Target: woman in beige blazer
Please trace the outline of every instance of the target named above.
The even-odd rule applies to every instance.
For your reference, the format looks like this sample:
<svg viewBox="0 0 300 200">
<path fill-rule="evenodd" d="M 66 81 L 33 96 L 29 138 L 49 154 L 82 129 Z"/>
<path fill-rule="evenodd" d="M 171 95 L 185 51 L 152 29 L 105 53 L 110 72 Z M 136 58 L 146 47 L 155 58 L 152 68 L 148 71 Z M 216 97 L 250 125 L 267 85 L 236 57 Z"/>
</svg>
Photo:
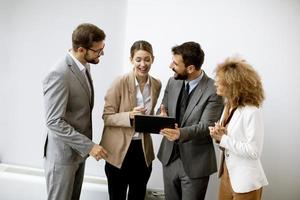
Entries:
<svg viewBox="0 0 300 200">
<path fill-rule="evenodd" d="M 219 195 L 219 200 L 260 200 L 262 193 L 262 187 L 268 184 L 267 180 L 260 161 L 260 156 L 262 151 L 263 145 L 264 130 L 262 113 L 260 108 L 264 99 L 264 93 L 260 77 L 250 65 L 244 59 L 236 58 L 229 58 L 224 62 L 217 66 L 216 71 L 216 80 L 215 84 L 217 88 L 217 94 L 225 98 L 225 107 L 220 122 L 216 123 L 215 127 L 210 127 L 210 131 L 211 135 L 219 145 L 221 150 L 221 157 L 219 175 L 221 179 Z"/>
<path fill-rule="evenodd" d="M 133 126 L 134 115 L 139 114 L 143 114 L 150 115 L 154 113 L 154 109 L 161 89 L 161 82 L 148 74 L 154 59 L 152 47 L 150 43 L 141 40 L 134 43 L 131 48 L 130 54 L 130 60 L 133 66 L 133 71 L 116 79 L 108 90 L 105 99 L 105 104 L 103 113 L 104 127 L 102 138 L 100 144 L 107 150 L 108 154 L 106 161 L 105 170 L 108 181 L 108 185 L 110 200 L 125 200 L 128 186 L 128 200 L 144 200 L 145 196 L 146 188 L 152 169 L 151 163 L 154 159 L 154 154 L 152 140 L 150 134 L 146 133 L 136 133 Z"/>
</svg>

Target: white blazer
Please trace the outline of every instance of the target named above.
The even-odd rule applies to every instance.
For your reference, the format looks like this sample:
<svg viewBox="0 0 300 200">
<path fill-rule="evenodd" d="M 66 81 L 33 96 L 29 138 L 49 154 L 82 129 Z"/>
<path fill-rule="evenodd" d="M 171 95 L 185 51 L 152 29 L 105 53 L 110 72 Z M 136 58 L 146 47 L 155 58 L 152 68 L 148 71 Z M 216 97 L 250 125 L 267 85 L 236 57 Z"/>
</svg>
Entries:
<svg viewBox="0 0 300 200">
<path fill-rule="evenodd" d="M 252 106 L 246 106 L 244 107 L 239 107 L 234 113 L 228 125 L 227 130 L 227 135 L 223 135 L 220 142 L 220 146 L 225 148 L 225 160 L 229 175 L 232 187 L 234 192 L 239 193 L 244 193 L 252 191 L 261 188 L 261 187 L 269 184 L 267 180 L 260 161 L 260 156 L 262 151 L 263 145 L 264 129 L 263 120 L 261 112 L 259 108 Z"/>
</svg>

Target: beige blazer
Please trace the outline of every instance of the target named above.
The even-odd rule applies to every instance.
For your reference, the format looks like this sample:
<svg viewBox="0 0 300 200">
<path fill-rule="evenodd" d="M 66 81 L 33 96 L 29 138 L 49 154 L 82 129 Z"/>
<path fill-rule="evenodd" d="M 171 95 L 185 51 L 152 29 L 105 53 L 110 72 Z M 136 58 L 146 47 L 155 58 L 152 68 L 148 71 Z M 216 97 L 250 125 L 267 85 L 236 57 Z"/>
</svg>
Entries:
<svg viewBox="0 0 300 200">
<path fill-rule="evenodd" d="M 263 147 L 264 128 L 263 123 L 263 119 L 260 108 L 257 108 L 253 106 L 247 106 L 243 107 L 239 107 L 234 113 L 227 127 L 227 135 L 223 135 L 219 145 L 225 148 L 225 160 L 233 191 L 237 193 L 246 193 L 260 188 L 263 186 L 268 185 L 268 182 L 261 164 L 260 157 Z"/>
<path fill-rule="evenodd" d="M 136 95 L 135 78 L 133 70 L 132 72 L 124 75 L 116 79 L 108 90 L 105 97 L 105 103 L 102 117 L 104 121 L 104 127 L 102 136 L 100 144 L 108 151 L 108 158 L 105 160 L 116 167 L 121 168 L 123 161 L 128 149 L 134 134 L 134 129 L 130 123 L 129 112 L 133 110 L 133 108 L 137 106 L 136 103 Z M 142 143 L 145 160 L 148 167 L 154 159 L 154 154 L 152 140 L 150 134 L 144 133 L 142 135 Z M 150 114 L 154 114 L 154 108 L 157 102 L 161 88 L 161 83 L 159 80 L 149 76 L 150 80 L 151 94 L 151 98 L 152 108 Z"/>
</svg>

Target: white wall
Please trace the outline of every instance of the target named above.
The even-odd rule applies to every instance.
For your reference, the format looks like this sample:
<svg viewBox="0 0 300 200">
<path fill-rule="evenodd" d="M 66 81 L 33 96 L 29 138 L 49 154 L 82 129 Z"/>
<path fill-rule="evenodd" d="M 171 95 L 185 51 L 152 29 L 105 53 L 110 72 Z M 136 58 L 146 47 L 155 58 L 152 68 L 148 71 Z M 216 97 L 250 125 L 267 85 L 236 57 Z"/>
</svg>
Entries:
<svg viewBox="0 0 300 200">
<path fill-rule="evenodd" d="M 5 163 L 18 164 L 34 167 L 43 167 L 43 146 L 45 138 L 45 122 L 44 118 L 41 82 L 45 75 L 58 60 L 64 57 L 71 46 L 71 34 L 78 24 L 85 22 L 95 23 L 107 33 L 105 55 L 101 58 L 100 64 L 91 67 L 95 86 L 94 126 L 94 141 L 99 143 L 101 134 L 102 124 L 101 116 L 103 105 L 104 93 L 111 82 L 111 78 L 123 72 L 122 64 L 124 41 L 124 36 L 126 12 L 126 1 L 110 0 L 91 0 L 87 1 L 73 0 L 64 1 L 54 0 L 50 1 L 28 0 L 24 1 L 12 0 L 6 1 L 0 1 L 1 31 L 0 30 L 1 50 L 0 68 L 1 86 L 0 110 L 2 114 L 0 118 L 1 127 L 0 154 L 0 160 Z M 88 174 L 105 176 L 103 168 L 104 161 L 97 162 L 90 157 L 86 169 Z"/>
<path fill-rule="evenodd" d="M 295 0 L 275 1 L 270 1 L 253 0 L 249 1 L 231 0 L 224 1 L 208 0 L 167 0 L 163 1 L 153 0 L 128 0 L 127 22 L 126 29 L 125 49 L 128 49 L 135 39 L 148 39 L 153 45 L 156 58 L 151 70 L 152 75 L 160 78 L 165 85 L 169 76 L 173 74 L 168 67 L 171 60 L 171 47 L 182 42 L 194 40 L 201 44 L 206 54 L 203 68 L 209 75 L 214 76 L 213 71 L 217 63 L 221 62 L 227 57 L 239 53 L 253 65 L 262 77 L 266 93 L 266 100 L 264 104 L 265 128 L 265 142 L 262 161 L 270 185 L 264 188 L 264 199 L 275 200 L 287 199 L 292 200 L 299 199 L 300 174 L 299 174 L 300 162 L 297 155 L 297 148 L 300 144 L 298 139 L 300 125 L 299 121 L 300 117 L 299 110 L 300 105 L 298 88 L 300 84 L 299 76 L 300 28 L 300 1 Z M 162 187 L 162 181 L 160 163 L 156 160 L 154 164 L 152 176 L 149 183 L 149 187 Z M 215 174 L 211 180 L 208 190 L 207 199 L 217 199 L 217 180 Z M 161 139 L 159 136 L 153 136 L 157 150 Z M 124 60 L 129 56 L 125 54 Z"/>
<path fill-rule="evenodd" d="M 171 60 L 171 47 L 186 41 L 194 40 L 201 44 L 206 54 L 203 69 L 211 76 L 216 65 L 228 56 L 238 53 L 253 64 L 262 77 L 266 93 L 266 100 L 264 105 L 265 125 L 265 142 L 262 160 L 270 185 L 264 188 L 264 199 L 273 200 L 294 200 L 299 199 L 300 174 L 299 176 L 300 161 L 297 157 L 298 136 L 300 128 L 299 100 L 299 60 L 298 55 L 300 51 L 300 2 L 296 0 L 253 0 L 249 1 L 231 0 L 224 1 L 208 0 L 126 0 L 102 0 L 74 1 L 2 0 L 0 4 L 0 21 L 1 25 L 0 38 L 0 72 L 0 109 L 2 114 L 0 118 L 0 158 L 2 162 L 42 168 L 42 149 L 45 136 L 41 87 L 41 80 L 53 64 L 66 53 L 71 44 L 70 37 L 73 29 L 81 22 L 92 22 L 103 28 L 107 34 L 105 54 L 100 63 L 92 68 L 96 94 L 94 114 L 94 141 L 100 141 L 102 125 L 101 116 L 105 91 L 113 79 L 119 74 L 131 69 L 128 59 L 130 46 L 135 40 L 144 39 L 152 43 L 156 57 L 150 73 L 163 81 L 163 89 L 167 80 L 172 74 L 168 67 Z M 162 188 L 161 164 L 155 159 L 149 188 Z M 103 161 L 97 162 L 90 158 L 87 164 L 87 174 L 100 176 L 104 176 Z M 214 174 L 208 189 L 207 199 L 216 199 L 217 187 L 217 180 Z M 153 136 L 156 153 L 162 137 Z"/>
</svg>

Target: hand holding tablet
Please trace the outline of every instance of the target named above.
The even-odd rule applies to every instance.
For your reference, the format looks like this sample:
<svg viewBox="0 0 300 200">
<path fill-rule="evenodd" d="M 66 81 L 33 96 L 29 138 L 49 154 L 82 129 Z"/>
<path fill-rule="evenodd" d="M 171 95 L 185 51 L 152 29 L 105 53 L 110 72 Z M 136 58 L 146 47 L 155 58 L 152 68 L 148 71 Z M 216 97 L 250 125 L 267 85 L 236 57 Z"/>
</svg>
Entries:
<svg viewBox="0 0 300 200">
<path fill-rule="evenodd" d="M 175 118 L 171 117 L 156 115 L 135 115 L 134 124 L 135 130 L 136 132 L 149 133 L 159 134 L 160 130 L 164 128 L 175 128 Z"/>
</svg>

